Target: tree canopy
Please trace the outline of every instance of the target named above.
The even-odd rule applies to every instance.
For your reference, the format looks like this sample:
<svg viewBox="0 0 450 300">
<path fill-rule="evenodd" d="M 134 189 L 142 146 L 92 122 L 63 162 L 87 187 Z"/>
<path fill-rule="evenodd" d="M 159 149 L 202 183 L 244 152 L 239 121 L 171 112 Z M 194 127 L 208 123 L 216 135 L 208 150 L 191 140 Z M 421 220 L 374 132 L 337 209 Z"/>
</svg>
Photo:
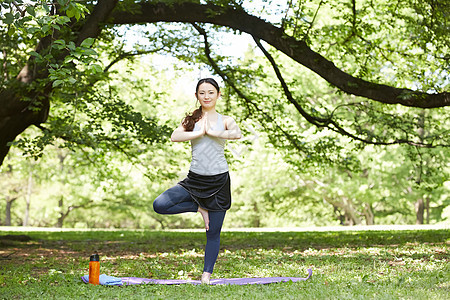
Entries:
<svg viewBox="0 0 450 300">
<path fill-rule="evenodd" d="M 254 101 L 254 92 L 245 87 L 256 88 L 254 82 L 261 79 L 262 71 L 245 79 L 249 72 L 232 64 L 226 65 L 226 59 L 211 51 L 210 36 L 223 28 L 250 34 L 271 64 L 264 69 L 273 69 L 278 81 L 279 89 L 294 106 L 298 114 L 313 125 L 343 134 L 356 141 L 371 144 L 392 144 L 403 143 L 425 147 L 448 145 L 446 127 L 448 121 L 444 116 L 450 103 L 448 91 L 448 8 L 443 1 L 335 1 L 292 1 L 276 3 L 268 1 L 209 1 L 202 3 L 195 1 L 124 1 L 108 0 L 95 2 L 85 1 L 20 1 L 8 0 L 2 2 L 2 64 L 0 124 L 1 160 L 3 160 L 16 136 L 33 124 L 51 132 L 54 137 L 75 141 L 77 135 L 58 132 L 58 126 L 46 126 L 50 106 L 59 101 L 87 106 L 91 103 L 102 102 L 106 97 L 88 89 L 107 77 L 108 63 L 99 63 L 100 58 L 109 57 L 109 64 L 133 54 L 123 52 L 114 43 L 114 29 L 117 25 L 171 22 L 191 24 L 204 41 L 203 49 L 193 46 L 192 39 L 195 35 L 189 26 L 170 32 L 162 28 L 141 38 L 151 39 L 152 47 L 140 51 L 165 51 L 185 59 L 204 60 L 231 87 L 236 95 L 261 111 L 274 105 L 273 101 Z M 295 63 L 291 72 L 305 72 L 304 66 L 328 82 L 330 92 L 340 91 L 358 98 L 348 97 L 341 103 L 333 104 L 321 99 L 315 104 L 296 93 L 297 83 L 290 78 L 283 69 L 282 60 L 285 65 Z M 165 131 L 148 120 L 143 122 L 127 108 L 119 108 L 117 103 L 103 107 L 96 117 L 116 118 L 116 125 L 147 132 L 147 142 Z M 408 107 L 437 110 L 426 113 L 425 124 L 421 123 L 418 110 L 380 104 L 398 104 Z M 289 135 L 286 129 L 280 128 L 286 138 L 295 145 L 297 137 Z M 416 133 L 422 125 L 428 128 L 427 133 L 420 136 Z M 370 128 L 381 124 L 382 131 Z M 348 116 L 344 117 L 340 113 L 348 110 Z M 272 122 L 270 116 L 265 116 L 266 121 Z M 281 57 L 281 53 L 291 60 Z M 267 98 L 267 94 L 257 96 Z"/>
</svg>

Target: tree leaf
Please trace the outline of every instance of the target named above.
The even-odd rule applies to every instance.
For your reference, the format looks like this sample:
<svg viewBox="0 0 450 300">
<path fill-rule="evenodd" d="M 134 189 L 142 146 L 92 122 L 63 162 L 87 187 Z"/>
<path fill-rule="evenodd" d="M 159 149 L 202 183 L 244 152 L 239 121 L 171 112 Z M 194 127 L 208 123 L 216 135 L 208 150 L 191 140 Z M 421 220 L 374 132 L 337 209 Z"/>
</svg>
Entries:
<svg viewBox="0 0 450 300">
<path fill-rule="evenodd" d="M 11 26 L 8 30 L 8 32 L 7 32 L 9 36 L 13 36 L 16 30 L 14 26 Z"/>
<path fill-rule="evenodd" d="M 56 23 L 61 24 L 59 25 L 63 25 L 69 22 L 70 22 L 70 18 L 69 18 L 66 16 L 60 16 L 56 19 Z"/>
<path fill-rule="evenodd" d="M 103 71 L 102 67 L 100 65 L 96 64 L 92 64 L 91 69 L 92 67 L 92 70 L 96 73 L 102 73 Z"/>
<path fill-rule="evenodd" d="M 28 54 L 36 57 L 40 57 L 42 56 L 38 53 L 34 51 L 30 51 L 32 52 L 28 52 L 30 53 Z"/>
<path fill-rule="evenodd" d="M 8 25 L 12 24 L 14 21 L 14 15 L 10 13 L 6 13 L 3 22 Z"/>
<path fill-rule="evenodd" d="M 52 87 L 56 87 L 61 85 L 65 82 L 62 80 L 55 80 L 52 85 Z"/>
<path fill-rule="evenodd" d="M 36 16 L 34 7 L 32 6 L 28 6 L 26 9 L 27 12 L 34 17 Z"/>
<path fill-rule="evenodd" d="M 75 8 L 74 7 L 70 7 L 70 8 L 66 10 L 66 13 L 67 17 L 71 18 L 75 16 L 76 12 Z"/>
<path fill-rule="evenodd" d="M 87 38 L 81 43 L 81 47 L 83 47 L 88 48 L 92 46 L 95 40 L 94 38 Z"/>
</svg>

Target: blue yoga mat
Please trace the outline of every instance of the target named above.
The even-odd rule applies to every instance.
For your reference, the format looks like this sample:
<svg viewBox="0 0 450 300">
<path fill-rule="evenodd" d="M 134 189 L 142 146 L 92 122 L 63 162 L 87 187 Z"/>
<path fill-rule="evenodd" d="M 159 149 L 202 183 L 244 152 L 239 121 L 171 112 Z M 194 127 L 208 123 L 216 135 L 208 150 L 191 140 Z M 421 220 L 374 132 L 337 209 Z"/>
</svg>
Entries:
<svg viewBox="0 0 450 300">
<path fill-rule="evenodd" d="M 106 280 L 109 276 L 109 282 L 100 280 L 100 284 L 105 285 L 124 285 L 147 284 L 179 285 L 182 284 L 192 284 L 196 285 L 201 284 L 201 280 L 184 280 L 162 279 L 153 279 L 133 277 L 113 277 L 102 274 L 100 278 L 105 275 L 104 279 Z M 309 279 L 312 275 L 312 269 L 307 269 L 308 273 L 308 276 L 304 278 L 296 277 L 274 277 L 252 278 L 232 278 L 210 279 L 210 285 L 224 285 L 228 284 L 237 285 L 260 284 L 266 284 L 292 281 L 293 282 L 304 281 Z M 82 280 L 86 283 L 88 283 L 90 278 L 86 275 L 82 276 Z"/>
</svg>

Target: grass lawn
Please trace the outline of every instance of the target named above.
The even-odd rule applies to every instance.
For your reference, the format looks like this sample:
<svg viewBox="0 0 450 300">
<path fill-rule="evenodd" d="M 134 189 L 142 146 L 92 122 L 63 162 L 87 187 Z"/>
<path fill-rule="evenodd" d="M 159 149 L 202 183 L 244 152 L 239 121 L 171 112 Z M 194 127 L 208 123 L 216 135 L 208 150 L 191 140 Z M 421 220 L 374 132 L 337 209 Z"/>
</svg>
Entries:
<svg viewBox="0 0 450 300">
<path fill-rule="evenodd" d="M 0 231 L 1 236 L 9 234 L 30 236 L 30 241 L 17 241 L 0 238 L 0 299 L 263 299 L 449 299 L 450 291 L 450 230 L 442 229 L 428 230 L 375 231 L 263 232 L 222 232 L 221 251 L 212 278 L 239 277 L 275 277 L 282 276 L 305 277 L 307 268 L 313 268 L 313 276 L 309 281 L 243 286 L 196 286 L 187 284 L 177 286 L 141 285 L 117 287 L 93 286 L 83 283 L 79 277 L 88 273 L 89 256 L 97 251 L 101 258 L 101 273 L 121 277 L 130 276 L 163 279 L 199 279 L 202 272 L 205 234 L 201 232 L 141 231 L 126 230 L 120 231 Z"/>
</svg>

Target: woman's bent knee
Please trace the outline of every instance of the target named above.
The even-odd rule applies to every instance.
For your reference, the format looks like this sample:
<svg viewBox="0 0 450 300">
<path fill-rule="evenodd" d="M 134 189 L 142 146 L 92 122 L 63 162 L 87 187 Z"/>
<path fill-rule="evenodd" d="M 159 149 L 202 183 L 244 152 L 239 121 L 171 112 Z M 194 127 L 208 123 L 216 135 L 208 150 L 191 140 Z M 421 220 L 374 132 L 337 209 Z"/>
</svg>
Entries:
<svg viewBox="0 0 450 300">
<path fill-rule="evenodd" d="M 159 197 L 155 199 L 153 203 L 153 208 L 155 212 L 161 214 L 165 214 L 166 212 L 166 204 L 165 206 L 166 201 L 165 201 Z"/>
</svg>

